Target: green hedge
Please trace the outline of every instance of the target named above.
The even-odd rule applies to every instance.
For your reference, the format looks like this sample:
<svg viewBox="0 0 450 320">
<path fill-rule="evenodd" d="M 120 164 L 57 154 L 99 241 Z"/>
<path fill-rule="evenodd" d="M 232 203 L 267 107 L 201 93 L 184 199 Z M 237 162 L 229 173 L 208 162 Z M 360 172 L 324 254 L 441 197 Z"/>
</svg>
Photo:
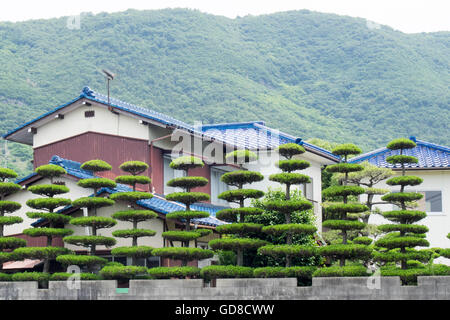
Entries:
<svg viewBox="0 0 450 320">
<path fill-rule="evenodd" d="M 44 282 L 48 281 L 50 277 L 50 273 L 36 272 L 24 272 L 22 273 L 16 273 L 11 276 L 11 280 L 14 281 L 33 281 Z"/>
<path fill-rule="evenodd" d="M 419 250 L 408 251 L 404 253 L 397 251 L 391 251 L 385 252 L 379 252 L 373 251 L 373 260 L 379 262 L 395 262 L 405 260 L 403 261 L 412 260 L 418 260 L 423 262 L 427 262 L 430 260 L 432 253 L 428 251 L 423 250 L 417 251 Z"/>
<path fill-rule="evenodd" d="M 136 266 L 104 266 L 100 271 L 100 275 L 105 279 L 132 279 L 141 274 L 145 274 L 147 273 L 147 269 L 146 267 Z"/>
<path fill-rule="evenodd" d="M 0 216 L 0 225 L 11 225 L 23 222 L 23 219 L 20 217 L 13 216 L 11 217 Z"/>
<path fill-rule="evenodd" d="M 18 175 L 14 170 L 7 168 L 0 168 L 0 179 L 14 179 L 18 177 Z"/>
<path fill-rule="evenodd" d="M 23 229 L 23 234 L 33 237 L 46 236 L 59 237 L 63 237 L 71 235 L 74 231 L 69 229 L 55 228 L 32 228 L 28 229 Z"/>
<path fill-rule="evenodd" d="M 398 138 L 391 141 L 387 144 L 387 148 L 393 150 L 404 149 L 408 149 L 416 147 L 416 143 L 409 139 L 405 138 Z"/>
<path fill-rule="evenodd" d="M 107 198 L 99 197 L 83 197 L 73 201 L 72 205 L 75 207 L 79 207 L 81 208 L 83 207 L 91 209 L 104 207 L 113 205 L 116 203 L 112 200 Z"/>
<path fill-rule="evenodd" d="M 171 161 L 170 165 L 170 168 L 178 170 L 187 170 L 193 168 L 203 167 L 204 165 L 203 161 L 200 159 L 196 157 L 192 156 L 182 156 L 180 157 L 175 159 Z"/>
<path fill-rule="evenodd" d="M 57 165 L 49 164 L 45 165 L 43 165 L 36 168 L 35 171 L 37 174 L 43 177 L 49 178 L 58 177 L 63 175 L 67 173 L 65 169 Z"/>
<path fill-rule="evenodd" d="M 239 187 L 243 185 L 261 181 L 265 178 L 264 177 L 261 173 L 253 171 L 239 170 L 236 171 L 228 172 L 222 175 L 220 180 L 228 185 Z"/>
<path fill-rule="evenodd" d="M 141 173 L 148 169 L 149 167 L 150 166 L 146 163 L 141 161 L 127 161 L 123 163 L 118 167 L 121 169 L 121 170 L 132 174 L 132 175 L 136 175 Z"/>
<path fill-rule="evenodd" d="M 405 224 L 388 224 L 384 225 L 380 225 L 378 227 L 377 226 L 378 230 L 388 233 L 386 232 L 401 231 L 411 233 L 415 233 L 420 234 L 425 233 L 429 231 L 428 227 L 424 226 L 425 225 Z"/>
<path fill-rule="evenodd" d="M 221 220 L 231 222 L 236 222 L 238 217 L 238 216 L 243 215 L 247 216 L 254 215 L 258 215 L 264 213 L 264 210 L 259 208 L 248 207 L 244 207 L 240 208 L 235 208 L 223 209 L 217 212 L 215 217 Z"/>
<path fill-rule="evenodd" d="M 15 193 L 21 190 L 21 185 L 10 182 L 0 182 L 0 194 L 10 194 Z"/>
<path fill-rule="evenodd" d="M 404 248 L 408 247 L 410 248 L 418 246 L 425 246 L 423 247 L 429 246 L 429 242 L 426 240 L 421 238 L 410 236 L 403 236 L 401 237 L 388 237 L 382 238 L 376 242 L 376 245 L 382 247 L 390 249 L 397 248 Z"/>
<path fill-rule="evenodd" d="M 324 246 L 319 248 L 319 252 L 321 255 L 333 258 L 358 259 L 367 259 L 371 256 L 372 252 L 372 248 L 365 245 L 359 244 L 335 244 L 331 245 Z"/>
<path fill-rule="evenodd" d="M 117 186 L 116 182 L 110 179 L 104 178 L 90 178 L 86 179 L 82 179 L 78 181 L 77 185 L 84 188 L 100 189 L 101 188 L 114 188 Z"/>
<path fill-rule="evenodd" d="M 180 202 L 184 204 L 191 204 L 202 201 L 206 201 L 210 200 L 210 195 L 206 193 L 198 192 L 176 192 L 166 195 L 166 199 L 170 201 L 175 201 Z"/>
<path fill-rule="evenodd" d="M 289 159 L 293 156 L 296 155 L 300 154 L 305 153 L 305 151 L 304 147 L 298 144 L 294 143 L 287 143 L 277 147 L 276 150 L 280 155 Z"/>
<path fill-rule="evenodd" d="M 81 165 L 81 169 L 90 171 L 95 172 L 108 171 L 112 169 L 112 166 L 108 163 L 102 160 L 96 159 L 94 160 L 92 160 L 85 162 Z"/>
<path fill-rule="evenodd" d="M 288 172 L 285 172 L 281 173 L 271 174 L 268 180 L 277 182 L 281 184 L 297 185 L 301 184 L 310 183 L 312 179 L 308 176 L 303 174 L 297 173 Z"/>
<path fill-rule="evenodd" d="M 281 160 L 276 163 L 276 164 L 282 171 L 287 172 L 291 172 L 299 170 L 303 170 L 309 167 L 310 167 L 310 163 L 308 161 L 302 160 L 293 159 L 291 160 Z"/>
<path fill-rule="evenodd" d="M 155 235 L 156 231 L 145 229 L 126 229 L 122 230 L 116 230 L 111 233 L 115 237 L 123 238 L 142 237 L 150 237 Z"/>
<path fill-rule="evenodd" d="M 382 216 L 387 219 L 394 221 L 399 222 L 403 224 L 413 223 L 421 220 L 427 216 L 425 212 L 421 211 L 413 210 L 393 210 L 395 211 L 390 211 L 382 212 Z"/>
<path fill-rule="evenodd" d="M 140 200 L 150 199 L 154 196 L 150 193 L 144 192 L 134 192 L 130 191 L 132 192 L 118 192 L 110 195 L 110 199 L 113 200 L 120 200 L 129 202 L 133 202 L 133 203 Z"/>
<path fill-rule="evenodd" d="M 36 219 L 45 219 L 54 223 L 60 223 L 64 224 L 69 223 L 69 222 L 72 218 L 70 216 L 58 213 L 42 212 L 27 212 L 26 214 L 29 218 Z"/>
<path fill-rule="evenodd" d="M 200 260 L 210 258 L 214 256 L 214 252 L 210 250 L 197 248 L 181 247 L 167 247 L 163 248 L 158 248 L 153 250 L 153 255 L 163 257 L 172 258 L 172 259 L 189 261 L 194 260 Z"/>
<path fill-rule="evenodd" d="M 67 206 L 71 204 L 71 200 L 70 199 L 60 198 L 38 198 L 34 199 L 26 200 L 26 204 L 30 207 L 38 210 L 43 209 L 47 210 L 52 211 L 59 207 L 63 206 Z"/>
<path fill-rule="evenodd" d="M 311 279 L 313 274 L 318 267 L 312 266 L 300 266 L 298 267 L 269 267 L 255 268 L 253 274 L 254 272 L 254 277 L 259 278 L 282 278 L 293 277 L 303 279 Z"/>
<path fill-rule="evenodd" d="M 363 266 L 342 266 L 344 267 L 336 266 L 325 268 L 319 268 L 313 273 L 313 277 L 362 277 L 369 276 L 372 274 L 369 272 L 367 272 L 367 268 Z"/>
<path fill-rule="evenodd" d="M 0 273 L 0 282 L 11 281 L 11 275 L 9 274 L 4 273 Z"/>
<path fill-rule="evenodd" d="M 25 247 L 27 244 L 26 240 L 14 237 L 0 237 L 0 249 L 13 249 L 21 247 Z"/>
<path fill-rule="evenodd" d="M 211 215 L 207 212 L 201 211 L 173 211 L 175 212 L 168 213 L 166 216 L 167 219 L 185 219 L 204 218 L 208 217 Z"/>
<path fill-rule="evenodd" d="M 327 206 L 323 209 L 325 209 L 327 213 L 337 214 L 341 215 L 347 213 L 358 213 L 368 211 L 369 209 L 367 206 L 359 203 L 334 203 Z"/>
<path fill-rule="evenodd" d="M 209 246 L 214 250 L 232 250 L 234 251 L 238 249 L 256 249 L 267 244 L 268 242 L 260 239 L 240 238 L 224 238 L 222 239 L 215 239 L 210 241 Z"/>
<path fill-rule="evenodd" d="M 242 234 L 250 232 L 260 232 L 263 226 L 262 224 L 250 223 L 235 223 L 231 224 L 226 224 L 216 227 L 216 231 L 219 233 L 226 234 Z"/>
<path fill-rule="evenodd" d="M 317 255 L 318 251 L 317 247 L 306 245 L 267 245 L 259 248 L 258 253 L 263 255 L 267 255 L 275 258 L 288 256 L 295 257 L 309 257 Z"/>
<path fill-rule="evenodd" d="M 85 281 L 90 280 L 101 280 L 102 278 L 98 275 L 91 273 L 81 273 L 73 274 L 75 273 L 70 273 L 58 272 L 60 273 L 55 273 L 50 276 L 49 280 L 52 281 L 65 281 L 71 277 L 78 276 L 81 278 L 79 279 Z"/>
<path fill-rule="evenodd" d="M 108 260 L 97 256 L 83 255 L 67 254 L 69 255 L 61 255 L 57 257 L 56 256 L 56 261 L 66 266 L 73 265 L 84 266 L 101 265 L 105 265 L 108 261 Z"/>
<path fill-rule="evenodd" d="M 309 201 L 303 200 L 272 200 L 268 201 L 265 201 L 263 204 L 266 209 L 272 211 L 274 211 L 282 213 L 292 213 L 298 211 L 303 211 L 311 209 L 313 206 Z"/>
<path fill-rule="evenodd" d="M 163 238 L 164 238 L 171 241 L 189 241 L 194 240 L 202 236 L 201 235 L 201 234 L 195 231 L 166 231 L 161 234 Z"/>
<path fill-rule="evenodd" d="M 91 235 L 93 236 L 72 236 L 64 237 L 63 240 L 66 243 L 72 244 L 74 245 L 87 247 L 95 244 L 96 245 L 105 245 L 106 247 L 110 247 L 116 244 L 116 240 L 114 238 L 102 236 L 95 236 Z"/>
<path fill-rule="evenodd" d="M 399 276 L 401 280 L 403 285 L 417 285 L 417 276 L 446 276 L 450 275 L 450 267 L 445 265 L 441 265 L 436 265 L 428 266 L 417 268 L 401 269 L 394 267 L 384 267 L 380 270 L 382 276 Z"/>
<path fill-rule="evenodd" d="M 210 182 L 206 178 L 202 177 L 178 177 L 180 178 L 175 178 L 170 180 L 167 182 L 167 186 L 174 187 L 179 187 L 188 189 L 205 186 Z"/>
<path fill-rule="evenodd" d="M 361 230 L 365 228 L 366 224 L 362 222 L 358 221 L 344 220 L 327 220 L 322 223 L 322 226 L 331 229 L 344 230 L 348 231 L 349 230 Z"/>
<path fill-rule="evenodd" d="M 91 226 L 96 228 L 97 229 L 106 228 L 110 228 L 116 225 L 117 221 L 113 219 L 108 217 L 91 216 L 89 217 L 80 217 L 74 218 L 70 220 L 70 224 L 78 226 Z"/>
<path fill-rule="evenodd" d="M 28 259 L 53 259 L 60 255 L 69 254 L 72 252 L 69 249 L 61 247 L 22 247 L 14 250 L 13 254 L 15 258 L 19 260 Z"/>
<path fill-rule="evenodd" d="M 365 193 L 365 189 L 361 187 L 357 186 L 332 186 L 327 188 L 322 191 L 322 195 L 327 198 L 335 197 L 340 196 L 338 197 L 349 196 L 357 196 Z"/>
<path fill-rule="evenodd" d="M 41 184 L 43 185 L 39 185 L 29 186 L 27 190 L 34 194 L 44 195 L 48 197 L 52 197 L 55 195 L 67 193 L 70 191 L 69 188 L 63 185 L 45 184 Z"/>
<path fill-rule="evenodd" d="M 414 192 L 397 192 L 393 193 L 390 193 L 383 196 L 380 198 L 384 201 L 392 203 L 395 202 L 407 202 L 419 200 L 423 198 L 423 194 Z"/>
<path fill-rule="evenodd" d="M 245 163 L 252 162 L 258 159 L 258 156 L 254 152 L 247 150 L 237 150 L 226 154 L 225 158 L 227 163 Z"/>
<path fill-rule="evenodd" d="M 152 255 L 154 248 L 149 246 L 134 246 L 130 247 L 118 247 L 111 250 L 111 254 L 114 256 L 122 256 L 138 258 L 144 258 L 152 256 Z"/>
<path fill-rule="evenodd" d="M 118 211 L 112 214 L 112 218 L 122 221 L 126 221 L 131 222 L 135 221 L 138 222 L 149 220 L 158 217 L 158 214 L 150 210 L 127 210 L 125 211 Z"/>
<path fill-rule="evenodd" d="M 254 269 L 250 267 L 237 266 L 231 265 L 213 265 L 202 268 L 200 274 L 203 279 L 209 281 L 213 279 L 224 278 L 252 278 Z"/>
<path fill-rule="evenodd" d="M 389 156 L 386 158 L 386 162 L 393 164 L 397 164 L 414 163 L 418 163 L 418 159 L 417 158 L 413 156 L 403 155 L 391 155 L 393 156 Z"/>
<path fill-rule="evenodd" d="M 186 267 L 161 267 L 151 268 L 147 270 L 148 274 L 153 278 L 160 279 L 180 278 L 182 279 L 187 277 L 194 278 L 199 278 L 201 269 L 196 267 L 184 266 Z"/>
<path fill-rule="evenodd" d="M 262 228 L 262 232 L 272 235 L 280 235 L 289 233 L 290 234 L 311 234 L 315 233 L 318 229 L 314 226 L 309 224 L 279 224 L 281 225 L 276 225 L 266 226 Z"/>
<path fill-rule="evenodd" d="M 353 239 L 352 238 L 352 243 L 355 244 L 370 245 L 373 241 L 374 240 L 368 237 L 367 237 L 359 236 L 361 237 L 357 237 Z"/>
<path fill-rule="evenodd" d="M 347 173 L 356 172 L 364 170 L 363 166 L 359 164 L 350 163 L 346 163 L 342 162 L 342 163 L 335 164 L 333 165 L 329 165 L 326 167 L 326 171 L 333 173 Z"/>
</svg>

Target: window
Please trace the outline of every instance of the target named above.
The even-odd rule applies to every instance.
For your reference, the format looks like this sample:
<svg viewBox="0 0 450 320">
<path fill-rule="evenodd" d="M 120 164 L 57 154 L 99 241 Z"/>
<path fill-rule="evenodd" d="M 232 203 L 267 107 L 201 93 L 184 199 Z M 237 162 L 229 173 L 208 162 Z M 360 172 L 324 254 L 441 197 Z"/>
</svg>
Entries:
<svg viewBox="0 0 450 320">
<path fill-rule="evenodd" d="M 311 183 L 301 185 L 300 188 L 299 188 L 303 196 L 307 198 L 309 200 L 314 200 L 313 195 L 313 179 L 311 178 L 310 177 Z"/>
<path fill-rule="evenodd" d="M 413 210 L 423 211 L 429 213 L 440 213 L 443 211 L 442 204 L 442 191 L 428 191 L 408 190 L 404 192 L 417 192 L 423 194 L 424 196 L 423 198 L 417 201 L 418 206 Z M 393 210 L 400 210 L 401 208 L 393 204 Z"/>
<path fill-rule="evenodd" d="M 213 204 L 228 205 L 228 202 L 224 200 L 218 199 L 218 195 L 225 191 L 229 190 L 230 188 L 229 186 L 220 180 L 222 175 L 228 171 L 221 170 L 216 168 L 211 168 L 211 176 L 210 180 L 211 190 L 211 203 Z"/>
<path fill-rule="evenodd" d="M 167 182 L 172 179 L 185 176 L 185 171 L 181 170 L 175 170 L 169 167 L 172 160 L 170 156 L 165 156 L 164 159 L 164 173 L 163 171 L 164 177 L 164 194 L 166 195 L 173 192 L 181 192 L 184 190 L 181 188 L 176 188 L 167 186 Z"/>
<path fill-rule="evenodd" d="M 154 256 L 146 258 L 146 267 L 148 268 L 159 267 L 160 265 L 160 257 L 156 256 Z"/>
<path fill-rule="evenodd" d="M 418 205 L 419 205 L 417 210 L 428 212 L 442 212 L 442 192 L 440 191 L 422 191 L 424 192 L 419 191 L 419 193 L 421 193 L 425 196 L 420 200 L 418 201 Z"/>
</svg>

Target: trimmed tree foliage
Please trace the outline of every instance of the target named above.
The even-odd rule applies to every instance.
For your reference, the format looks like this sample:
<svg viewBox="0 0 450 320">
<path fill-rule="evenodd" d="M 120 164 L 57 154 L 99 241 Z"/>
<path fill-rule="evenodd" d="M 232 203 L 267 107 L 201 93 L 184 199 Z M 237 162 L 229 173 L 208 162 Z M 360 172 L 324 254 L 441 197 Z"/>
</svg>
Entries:
<svg viewBox="0 0 450 320">
<path fill-rule="evenodd" d="M 282 171 L 282 173 L 273 174 L 268 178 L 272 181 L 285 185 L 285 198 L 283 201 L 275 200 L 266 202 L 265 206 L 267 210 L 277 212 L 284 217 L 284 224 L 265 226 L 262 230 L 263 233 L 274 235 L 284 235 L 286 240 L 286 245 L 268 245 L 257 249 L 260 254 L 276 257 L 280 256 L 285 257 L 285 268 L 291 267 L 291 263 L 292 257 L 310 257 L 316 254 L 317 248 L 305 245 L 293 245 L 293 236 L 298 234 L 301 235 L 313 235 L 318 230 L 313 225 L 292 223 L 292 213 L 300 211 L 304 211 L 312 208 L 312 204 L 308 201 L 304 200 L 291 200 L 290 192 L 291 186 L 305 184 L 311 182 L 310 177 L 306 175 L 294 172 L 295 171 L 306 169 L 310 165 L 307 161 L 294 159 L 292 158 L 305 152 L 303 147 L 294 143 L 289 143 L 277 147 L 278 154 L 288 160 L 282 160 L 278 162 L 278 166 Z"/>
<path fill-rule="evenodd" d="M 110 252 L 115 256 L 124 256 L 131 257 L 132 261 L 132 265 L 137 265 L 137 258 L 146 258 L 152 255 L 153 248 L 148 246 L 138 246 L 138 238 L 154 236 L 156 232 L 152 230 L 142 229 L 138 229 L 138 223 L 146 221 L 157 217 L 155 212 L 148 210 L 139 210 L 137 203 L 138 200 L 151 199 L 153 195 L 147 192 L 136 192 L 136 184 L 149 184 L 151 181 L 149 177 L 139 175 L 149 168 L 146 163 L 138 161 L 128 161 L 120 165 L 120 169 L 130 174 L 116 177 L 115 182 L 130 185 L 133 191 L 131 192 L 122 192 L 111 195 L 111 199 L 116 200 L 121 200 L 127 202 L 131 208 L 130 210 L 116 212 L 112 217 L 118 220 L 132 222 L 132 229 L 117 230 L 112 233 L 113 237 L 126 238 L 132 238 L 132 247 L 121 247 L 115 248 Z"/>
<path fill-rule="evenodd" d="M 14 179 L 18 176 L 13 170 L 6 168 L 0 168 L 0 270 L 3 266 L 3 263 L 12 260 L 11 251 L 17 248 L 26 246 L 26 242 L 25 240 L 13 237 L 4 237 L 4 227 L 10 225 L 21 223 L 24 219 L 14 216 L 4 216 L 7 214 L 13 213 L 21 208 L 20 204 L 16 202 L 4 200 L 6 196 L 17 192 L 21 190 L 21 186 L 12 182 L 8 182 L 9 179 Z"/>
<path fill-rule="evenodd" d="M 168 181 L 167 185 L 184 189 L 184 192 L 175 192 L 166 196 L 166 199 L 183 203 L 186 207 L 186 211 L 178 211 L 167 214 L 165 218 L 184 221 L 184 230 L 180 231 L 167 231 L 162 234 L 163 238 L 170 243 L 171 247 L 158 248 L 153 250 L 153 255 L 170 259 L 181 260 L 182 268 L 170 267 L 162 267 L 154 272 L 150 272 L 152 276 L 165 278 L 171 275 L 175 277 L 190 276 L 198 276 L 199 270 L 187 266 L 189 261 L 211 258 L 214 254 L 211 250 L 196 248 L 189 248 L 189 242 L 197 239 L 210 233 L 201 230 L 199 229 L 191 230 L 191 219 L 208 217 L 210 213 L 199 211 L 194 211 L 190 209 L 192 204 L 200 201 L 206 201 L 211 198 L 208 194 L 200 192 L 191 192 L 191 189 L 204 186 L 208 184 L 208 179 L 201 177 L 189 177 L 188 173 L 190 169 L 198 168 L 204 166 L 203 161 L 197 157 L 189 156 L 182 156 L 170 162 L 170 167 L 176 170 L 182 170 L 186 173 L 184 177 L 176 178 Z M 174 242 L 180 242 L 182 247 L 174 247 Z"/>
<path fill-rule="evenodd" d="M 237 256 L 237 265 L 240 266 L 244 265 L 243 256 L 244 250 L 251 249 L 257 249 L 266 244 L 266 241 L 249 238 L 248 234 L 260 232 L 263 225 L 251 223 L 245 223 L 245 216 L 261 214 L 263 210 L 255 208 L 247 208 L 243 205 L 246 199 L 258 199 L 264 195 L 263 191 L 252 189 L 243 189 L 243 185 L 254 183 L 265 179 L 261 173 L 252 171 L 247 171 L 243 169 L 243 164 L 257 159 L 257 155 L 249 150 L 237 150 L 227 154 L 226 159 L 227 163 L 237 163 L 241 166 L 240 170 L 229 172 L 222 175 L 221 179 L 225 184 L 238 188 L 223 192 L 218 196 L 219 198 L 239 205 L 239 208 L 225 209 L 218 212 L 215 216 L 219 219 L 230 222 L 240 222 L 229 225 L 218 226 L 216 229 L 218 233 L 229 235 L 229 237 L 210 241 L 209 244 L 214 250 L 227 250 L 236 252 Z"/>
<path fill-rule="evenodd" d="M 376 242 L 376 246 L 381 249 L 375 255 L 375 260 L 382 262 L 395 262 L 401 264 L 401 269 L 408 269 L 408 260 L 418 260 L 422 261 L 427 260 L 427 255 L 423 255 L 420 251 L 413 249 L 417 246 L 425 247 L 429 246 L 428 241 L 424 239 L 425 234 L 429 229 L 425 226 L 413 224 L 427 217 L 426 213 L 418 210 L 409 210 L 408 207 L 413 202 L 420 199 L 424 196 L 419 193 L 405 191 L 405 187 L 419 185 L 423 181 L 420 177 L 405 175 L 405 163 L 417 163 L 417 158 L 403 155 L 405 149 L 410 149 L 416 146 L 415 142 L 408 139 L 401 138 L 392 140 L 387 146 L 390 150 L 399 150 L 399 154 L 386 158 L 388 162 L 396 165 L 400 164 L 402 171 L 402 175 L 388 179 L 386 183 L 392 186 L 399 186 L 399 192 L 391 192 L 382 197 L 382 200 L 397 205 L 400 209 L 381 213 L 385 218 L 393 222 L 394 224 L 379 225 L 378 229 L 388 234 Z"/>
<path fill-rule="evenodd" d="M 90 228 L 90 235 L 70 236 L 63 238 L 63 242 L 74 245 L 89 248 L 89 255 L 82 260 L 75 256 L 71 255 L 57 258 L 61 263 L 68 264 L 73 258 L 73 264 L 85 266 L 93 270 L 96 266 L 105 264 L 107 260 L 99 260 L 96 256 L 96 247 L 100 245 L 110 247 L 116 244 L 116 240 L 112 237 L 98 236 L 97 233 L 98 229 L 110 228 L 117 224 L 116 220 L 109 217 L 101 217 L 97 216 L 97 209 L 104 207 L 111 206 L 115 203 L 112 199 L 97 197 L 98 193 L 101 188 L 114 188 L 117 184 L 110 179 L 95 177 L 96 172 L 110 171 L 112 167 L 104 161 L 100 160 L 91 160 L 82 164 L 81 168 L 92 172 L 95 178 L 83 179 L 76 184 L 84 188 L 89 188 L 93 189 L 93 196 L 89 197 L 83 197 L 73 201 L 72 206 L 82 208 L 87 208 L 88 212 L 88 216 L 79 217 L 71 219 L 70 223 L 77 226 Z"/>
<path fill-rule="evenodd" d="M 54 238 L 67 236 L 73 233 L 73 230 L 61 228 L 68 219 L 62 214 L 55 212 L 60 207 L 64 207 L 71 204 L 71 200 L 54 196 L 70 192 L 66 186 L 54 183 L 54 179 L 63 175 L 67 172 L 60 166 L 51 164 L 38 167 L 35 171 L 41 176 L 50 180 L 50 184 L 45 184 L 30 186 L 27 190 L 33 193 L 45 197 L 41 198 L 31 199 L 26 202 L 28 206 L 34 209 L 46 212 L 28 212 L 27 216 L 31 218 L 40 219 L 46 219 L 48 223 L 45 227 L 32 228 L 23 230 L 23 233 L 32 237 L 39 237 L 43 236 L 47 238 L 47 247 L 34 247 L 20 248 L 15 250 L 14 254 L 21 258 L 38 259 L 44 260 L 43 272 L 48 274 L 50 266 L 50 260 L 57 258 L 58 256 L 69 252 L 67 248 L 52 247 L 52 242 Z"/>
<path fill-rule="evenodd" d="M 359 231 L 365 228 L 366 224 L 354 219 L 353 214 L 369 211 L 368 207 L 359 203 L 349 202 L 350 197 L 356 197 L 366 192 L 365 189 L 359 186 L 349 186 L 349 174 L 361 171 L 365 168 L 359 164 L 352 164 L 347 162 L 349 156 L 361 153 L 361 149 L 352 144 L 342 144 L 332 150 L 333 153 L 341 157 L 341 162 L 337 164 L 327 166 L 326 171 L 334 173 L 339 173 L 343 174 L 341 181 L 342 185 L 338 185 L 329 187 L 321 192 L 324 198 L 342 199 L 342 202 L 335 202 L 326 208 L 328 219 L 323 222 L 323 227 L 335 230 L 339 230 L 342 237 L 342 243 L 328 245 L 320 248 L 320 254 L 333 260 L 339 260 L 341 267 L 334 267 L 337 271 L 327 270 L 316 271 L 315 276 L 326 276 L 338 274 L 341 275 L 355 276 L 354 267 L 350 268 L 344 268 L 346 260 L 367 260 L 371 255 L 372 250 L 367 244 L 367 239 L 363 239 L 349 244 L 348 233 L 351 231 Z"/>
</svg>

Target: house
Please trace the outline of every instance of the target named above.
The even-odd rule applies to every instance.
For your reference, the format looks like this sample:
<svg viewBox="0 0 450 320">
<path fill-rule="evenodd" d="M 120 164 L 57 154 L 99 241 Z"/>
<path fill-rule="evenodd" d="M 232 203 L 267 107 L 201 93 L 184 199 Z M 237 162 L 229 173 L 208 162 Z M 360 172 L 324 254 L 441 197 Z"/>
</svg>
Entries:
<svg viewBox="0 0 450 320">
<path fill-rule="evenodd" d="M 415 187 L 407 187 L 407 190 L 423 193 L 424 197 L 419 201 L 417 210 L 421 210 L 427 212 L 427 217 L 417 223 L 425 225 L 430 229 L 427 235 L 427 239 L 430 243 L 430 247 L 450 248 L 450 240 L 446 237 L 450 230 L 450 148 L 410 137 L 410 139 L 416 143 L 416 147 L 412 149 L 404 150 L 404 154 L 414 156 L 418 158 L 418 163 L 414 164 L 407 164 L 406 169 L 406 174 L 418 176 L 423 179 L 423 183 Z M 382 148 L 361 155 L 351 159 L 349 162 L 356 163 L 360 163 L 366 161 L 379 167 L 392 168 L 397 175 L 401 175 L 401 169 L 400 165 L 393 165 L 387 162 L 386 158 L 392 155 L 399 154 L 399 150 L 391 150 L 386 148 Z M 390 222 L 379 215 L 372 215 L 368 223 L 379 224 L 389 223 Z M 383 204 L 378 206 L 382 211 L 395 210 L 395 206 L 391 204 Z M 396 190 L 383 181 L 374 187 Z M 379 197 L 373 201 L 378 202 L 382 200 Z"/>
<path fill-rule="evenodd" d="M 170 168 L 169 163 L 175 157 L 183 154 L 199 156 L 207 164 L 202 168 L 191 170 L 188 175 L 203 176 L 211 182 L 207 185 L 193 190 L 209 193 L 212 200 L 208 203 L 197 204 L 197 208 L 211 213 L 211 217 L 197 222 L 206 226 L 214 227 L 221 223 L 214 216 L 216 212 L 229 204 L 221 200 L 216 196 L 230 187 L 220 181 L 220 177 L 226 172 L 239 169 L 238 165 L 226 162 L 224 156 L 227 152 L 238 149 L 247 149 L 256 152 L 259 158 L 256 162 L 242 165 L 243 169 L 259 171 L 266 177 L 280 170 L 275 166 L 279 156 L 274 150 L 278 145 L 286 143 L 299 143 L 307 151 L 299 157 L 310 162 L 311 166 L 303 172 L 312 178 L 312 183 L 300 187 L 306 197 L 314 203 L 314 209 L 319 230 L 321 226 L 321 166 L 339 162 L 339 158 L 328 151 L 308 143 L 301 139 L 268 127 L 262 121 L 205 125 L 200 123 L 191 125 L 167 115 L 121 101 L 93 91 L 88 87 L 84 87 L 80 95 L 71 101 L 67 102 L 5 134 L 4 139 L 32 146 L 34 167 L 49 163 L 61 165 L 68 171 L 65 181 L 72 192 L 67 197 L 75 199 L 86 195 L 86 191 L 76 185 L 77 179 L 87 177 L 88 173 L 79 168 L 80 163 L 94 159 L 101 159 L 111 164 L 113 169 L 102 176 L 110 178 L 123 174 L 118 166 L 125 161 L 136 160 L 146 162 L 151 167 L 144 173 L 152 179 L 151 185 L 138 186 L 143 190 L 152 192 L 154 196 L 151 200 L 142 202 L 143 206 L 161 214 L 157 226 L 150 226 L 159 232 L 148 244 L 157 247 L 166 245 L 158 234 L 166 227 L 165 214 L 171 210 L 166 208 L 181 205 L 165 200 L 164 195 L 177 190 L 166 185 L 168 181 L 181 173 Z M 25 219 L 23 223 L 6 228 L 6 234 L 21 236 L 21 230 L 30 227 L 31 221 L 24 215 L 27 208 L 23 209 L 18 213 Z M 266 178 L 261 182 L 253 184 L 252 187 L 265 191 L 270 187 L 280 187 Z M 31 175 L 18 182 L 27 186 L 31 183 L 43 183 L 39 176 Z M 22 203 L 32 195 L 25 191 L 11 197 Z M 107 194 L 115 190 L 102 190 Z M 84 233 L 83 229 L 75 232 Z"/>
</svg>

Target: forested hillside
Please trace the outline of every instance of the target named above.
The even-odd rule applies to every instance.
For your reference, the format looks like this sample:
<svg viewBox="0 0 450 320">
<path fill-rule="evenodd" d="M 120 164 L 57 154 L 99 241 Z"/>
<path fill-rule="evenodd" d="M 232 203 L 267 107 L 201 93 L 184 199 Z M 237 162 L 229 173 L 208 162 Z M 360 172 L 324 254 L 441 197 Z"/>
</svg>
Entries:
<svg viewBox="0 0 450 320">
<path fill-rule="evenodd" d="M 449 129 L 450 32 L 422 34 L 405 34 L 387 27 L 368 28 L 366 20 L 307 11 L 297 11 L 232 19 L 183 9 L 152 11 L 129 11 L 112 14 L 82 14 L 80 30 L 67 28 L 67 18 L 0 24 L 0 131 L 4 133 L 20 124 L 77 96 L 85 85 L 105 93 L 105 80 L 99 70 L 107 68 L 118 74 L 112 84 L 111 95 L 126 101 L 163 112 L 192 123 L 196 120 L 211 123 L 252 120 L 264 120 L 270 126 L 306 139 L 315 137 L 336 142 L 350 142 L 358 144 L 366 151 L 384 145 L 394 137 L 414 135 L 421 139 L 450 146 Z M 9 165 L 23 174 L 30 169 L 31 149 L 9 143 Z"/>
</svg>

